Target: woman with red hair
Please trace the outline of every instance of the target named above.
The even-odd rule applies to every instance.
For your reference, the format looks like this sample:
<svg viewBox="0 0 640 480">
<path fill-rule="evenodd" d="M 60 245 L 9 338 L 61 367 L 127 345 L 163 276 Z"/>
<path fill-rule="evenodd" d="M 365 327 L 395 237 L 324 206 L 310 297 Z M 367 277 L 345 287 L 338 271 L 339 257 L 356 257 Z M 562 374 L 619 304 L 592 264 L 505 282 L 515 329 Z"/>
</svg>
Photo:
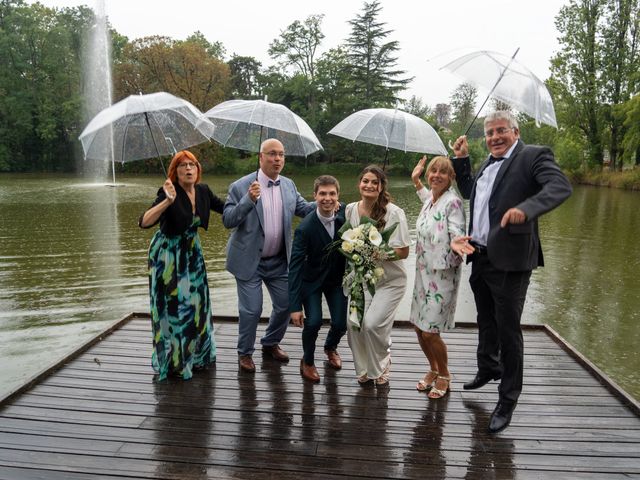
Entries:
<svg viewBox="0 0 640 480">
<path fill-rule="evenodd" d="M 224 201 L 217 197 L 206 184 L 200 183 L 202 170 L 200 163 L 191 152 L 184 150 L 175 154 L 169 167 L 168 178 L 158 191 L 156 199 L 150 208 L 140 217 L 139 226 L 147 229 L 159 222 L 160 227 L 151 240 L 149 250 L 149 274 L 153 340 L 152 366 L 156 372 L 158 382 L 165 379 L 170 375 L 177 375 L 186 380 L 192 377 L 193 370 L 204 368 L 216 360 L 216 348 L 211 320 L 211 308 L 206 270 L 197 227 L 207 229 L 211 209 L 222 214 Z"/>
</svg>

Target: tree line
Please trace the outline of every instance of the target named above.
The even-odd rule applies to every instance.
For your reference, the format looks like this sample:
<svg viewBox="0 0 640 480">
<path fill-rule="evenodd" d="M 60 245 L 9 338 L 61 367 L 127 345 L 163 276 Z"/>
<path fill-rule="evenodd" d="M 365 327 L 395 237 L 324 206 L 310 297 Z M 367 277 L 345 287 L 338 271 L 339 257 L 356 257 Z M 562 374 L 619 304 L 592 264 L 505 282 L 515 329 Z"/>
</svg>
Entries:
<svg viewBox="0 0 640 480">
<path fill-rule="evenodd" d="M 402 98 L 413 77 L 398 67 L 399 43 L 393 39 L 393 30 L 379 19 L 382 5 L 376 0 L 363 4 L 361 11 L 348 22 L 351 31 L 344 42 L 321 53 L 323 15 L 313 15 L 284 26 L 279 37 L 270 42 L 268 52 L 273 64 L 265 66 L 258 59 L 233 53 L 229 55 L 224 45 L 196 31 L 183 41 L 159 35 L 131 40 L 111 28 L 114 102 L 131 94 L 165 91 L 186 99 L 204 111 L 227 99 L 264 99 L 287 106 L 308 122 L 326 149 L 308 159 L 291 159 L 297 162 L 332 163 L 365 163 L 382 160 L 384 149 L 327 136 L 326 132 L 348 115 L 360 109 L 397 106 L 428 121 L 446 142 L 464 131 L 474 115 L 479 93 L 471 84 L 461 84 L 448 100 L 429 107 L 420 97 Z M 522 137 L 529 143 L 550 144 L 562 166 L 570 170 L 599 168 L 605 164 L 620 170 L 624 164 L 640 163 L 640 61 L 639 52 L 640 0 L 569 0 L 555 19 L 561 48 L 551 59 L 551 76 L 546 82 L 553 96 L 559 128 L 536 127 L 531 119 L 520 115 Z M 87 7 L 49 8 L 38 3 L 28 4 L 23 0 L 0 0 L 0 141 L 0 171 L 72 171 L 83 165 L 78 136 L 89 119 L 83 117 L 83 95 L 91 95 L 82 73 L 82 50 L 95 19 L 93 11 Z M 195 149 L 208 170 L 232 173 L 242 152 L 206 144 Z M 481 118 L 469 132 L 472 154 L 476 159 L 484 156 Z M 133 171 L 156 171 L 156 160 L 128 163 L 123 169 Z M 390 152 L 391 163 L 409 168 L 415 160 L 400 152 Z"/>
</svg>

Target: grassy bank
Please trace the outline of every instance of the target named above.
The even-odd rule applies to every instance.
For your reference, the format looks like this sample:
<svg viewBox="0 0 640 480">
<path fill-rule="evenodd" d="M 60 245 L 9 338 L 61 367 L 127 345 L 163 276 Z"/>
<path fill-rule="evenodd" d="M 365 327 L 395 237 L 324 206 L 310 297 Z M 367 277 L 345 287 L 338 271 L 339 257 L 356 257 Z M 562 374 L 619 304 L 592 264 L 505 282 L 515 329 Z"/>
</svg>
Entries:
<svg viewBox="0 0 640 480">
<path fill-rule="evenodd" d="M 576 172 L 572 172 L 568 174 L 573 183 L 579 184 L 634 190 L 640 190 L 640 168 L 635 168 L 622 171 L 589 171 L 585 172 L 581 171 Z"/>
</svg>

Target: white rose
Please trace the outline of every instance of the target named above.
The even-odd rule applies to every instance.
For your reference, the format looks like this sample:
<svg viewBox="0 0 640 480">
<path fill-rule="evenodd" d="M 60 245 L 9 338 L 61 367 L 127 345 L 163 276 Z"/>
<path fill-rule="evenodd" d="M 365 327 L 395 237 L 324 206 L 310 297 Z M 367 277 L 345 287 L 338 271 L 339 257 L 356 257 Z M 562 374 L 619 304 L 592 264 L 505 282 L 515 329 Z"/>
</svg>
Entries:
<svg viewBox="0 0 640 480">
<path fill-rule="evenodd" d="M 377 279 L 381 279 L 384 274 L 384 269 L 381 267 L 376 267 L 374 271 L 374 274 Z"/>
<path fill-rule="evenodd" d="M 351 253 L 353 251 L 354 247 L 353 243 L 352 243 L 348 241 L 343 241 L 341 247 L 343 251 L 347 253 Z"/>
</svg>

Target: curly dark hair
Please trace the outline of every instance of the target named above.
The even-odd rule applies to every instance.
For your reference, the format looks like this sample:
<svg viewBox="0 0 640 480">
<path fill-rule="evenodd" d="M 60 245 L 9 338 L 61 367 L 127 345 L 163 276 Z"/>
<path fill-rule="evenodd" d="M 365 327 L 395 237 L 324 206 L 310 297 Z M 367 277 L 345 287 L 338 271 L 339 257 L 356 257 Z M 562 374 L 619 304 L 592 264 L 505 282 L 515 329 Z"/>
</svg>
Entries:
<svg viewBox="0 0 640 480">
<path fill-rule="evenodd" d="M 371 210 L 370 218 L 376 222 L 376 227 L 381 230 L 385 227 L 385 222 L 384 218 L 386 214 L 387 210 L 386 206 L 393 200 L 387 189 L 388 181 L 386 174 L 378 165 L 369 165 L 363 169 L 359 177 L 359 184 L 366 173 L 371 173 L 375 175 L 379 181 L 380 189 L 379 195 Z"/>
</svg>

